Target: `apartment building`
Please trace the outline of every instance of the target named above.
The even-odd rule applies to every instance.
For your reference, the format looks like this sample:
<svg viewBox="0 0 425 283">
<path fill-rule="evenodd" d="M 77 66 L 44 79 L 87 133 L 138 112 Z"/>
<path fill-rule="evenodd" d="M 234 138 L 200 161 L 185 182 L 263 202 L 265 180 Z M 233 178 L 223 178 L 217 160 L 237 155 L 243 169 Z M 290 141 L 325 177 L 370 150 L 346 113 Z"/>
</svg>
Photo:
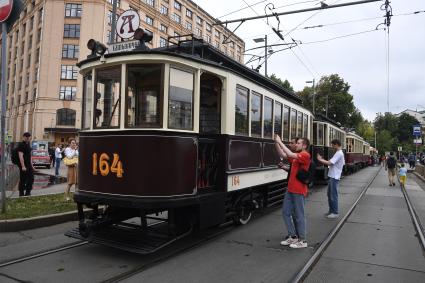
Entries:
<svg viewBox="0 0 425 283">
<path fill-rule="evenodd" d="M 7 42 L 8 50 L 8 94 L 6 103 L 7 113 L 6 128 L 13 141 L 19 141 L 25 131 L 33 132 L 33 140 L 45 140 L 56 143 L 66 143 L 70 137 L 77 137 L 80 126 L 82 86 L 82 79 L 78 73 L 77 62 L 86 58 L 89 52 L 86 46 L 89 39 L 93 38 L 105 43 L 111 40 L 112 0 L 26 0 L 25 9 L 8 34 Z M 140 16 L 141 27 L 152 32 L 154 36 L 149 48 L 165 46 L 169 36 L 176 36 L 190 34 L 202 39 L 235 60 L 243 63 L 244 42 L 235 35 L 226 39 L 232 32 L 219 25 L 212 25 L 216 20 L 195 3 L 189 0 L 118 0 L 117 15 L 128 9 L 137 10 Z"/>
</svg>

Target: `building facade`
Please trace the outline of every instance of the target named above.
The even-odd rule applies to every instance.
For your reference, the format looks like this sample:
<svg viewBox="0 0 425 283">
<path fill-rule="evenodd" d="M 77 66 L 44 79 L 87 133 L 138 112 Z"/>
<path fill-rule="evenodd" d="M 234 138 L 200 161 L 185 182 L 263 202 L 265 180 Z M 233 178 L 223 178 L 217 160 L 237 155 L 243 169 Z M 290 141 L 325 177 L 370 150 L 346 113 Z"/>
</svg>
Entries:
<svg viewBox="0 0 425 283">
<path fill-rule="evenodd" d="M 9 33 L 7 39 L 8 77 L 6 109 L 6 121 L 7 133 L 13 141 L 19 141 L 23 133 L 27 131 L 33 132 L 33 140 L 46 140 L 55 144 L 66 143 L 70 137 L 77 137 L 80 126 L 82 87 L 82 80 L 76 63 L 86 58 L 90 51 L 86 46 L 88 40 L 92 38 L 105 43 L 110 42 L 112 15 L 112 0 L 26 0 L 24 10 Z M 238 62 L 243 63 L 244 41 L 233 35 L 226 39 L 232 32 L 219 25 L 213 25 L 216 20 L 195 3 L 189 0 L 180 1 L 172 0 L 117 0 L 117 15 L 128 9 L 137 10 L 140 16 L 140 27 L 153 32 L 153 40 L 148 46 L 152 48 L 166 46 L 169 36 L 180 36 L 192 34 L 197 38 L 201 38 Z"/>
</svg>

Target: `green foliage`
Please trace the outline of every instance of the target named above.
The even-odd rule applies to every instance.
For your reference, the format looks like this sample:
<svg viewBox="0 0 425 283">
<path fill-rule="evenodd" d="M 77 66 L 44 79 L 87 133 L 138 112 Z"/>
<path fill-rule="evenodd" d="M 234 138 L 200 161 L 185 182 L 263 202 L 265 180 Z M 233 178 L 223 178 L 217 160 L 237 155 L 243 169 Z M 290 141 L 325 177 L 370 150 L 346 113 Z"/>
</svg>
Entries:
<svg viewBox="0 0 425 283">
<path fill-rule="evenodd" d="M 281 86 L 282 87 L 287 90 L 293 93 L 294 91 L 293 87 L 291 85 L 287 79 L 286 79 L 283 81 L 274 74 L 273 74 L 268 78 L 270 79 Z"/>
<path fill-rule="evenodd" d="M 76 204 L 72 201 L 66 201 L 63 194 L 53 194 L 49 195 L 26 197 L 22 197 L 18 198 L 8 199 L 6 205 L 6 213 L 0 215 L 0 220 L 11 219 L 24 218 L 28 218 L 32 217 L 52 214 L 72 211 L 76 209 Z"/>
<path fill-rule="evenodd" d="M 386 130 L 382 130 L 378 132 L 377 133 L 377 149 L 378 147 L 379 152 L 383 153 L 387 151 L 396 151 L 397 149 L 397 141 L 391 133 L 390 131 Z"/>
</svg>

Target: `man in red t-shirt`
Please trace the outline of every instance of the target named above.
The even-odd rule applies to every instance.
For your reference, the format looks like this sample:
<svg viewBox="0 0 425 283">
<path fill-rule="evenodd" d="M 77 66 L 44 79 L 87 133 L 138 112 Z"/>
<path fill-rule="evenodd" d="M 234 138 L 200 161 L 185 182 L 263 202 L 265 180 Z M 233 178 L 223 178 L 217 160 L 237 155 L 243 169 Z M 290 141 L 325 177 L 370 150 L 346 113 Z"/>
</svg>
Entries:
<svg viewBox="0 0 425 283">
<path fill-rule="evenodd" d="M 288 183 L 288 189 L 285 195 L 283 206 L 283 218 L 287 228 L 288 232 L 287 238 L 280 243 L 285 246 L 289 246 L 292 248 L 303 248 L 307 247 L 306 236 L 306 225 L 304 209 L 305 203 L 305 198 L 307 194 L 307 185 L 296 178 L 297 174 L 300 168 L 307 171 L 310 165 L 311 159 L 309 152 L 307 151 L 310 144 L 308 138 L 299 138 L 295 146 L 295 152 L 293 152 L 287 147 L 283 143 L 279 136 L 275 134 L 275 141 L 276 149 L 280 157 L 288 159 L 291 164 L 291 170 Z M 295 219 L 292 218 L 293 211 L 295 215 Z M 296 230 L 299 233 L 297 238 Z M 295 231 L 295 225 L 297 228 Z"/>
</svg>

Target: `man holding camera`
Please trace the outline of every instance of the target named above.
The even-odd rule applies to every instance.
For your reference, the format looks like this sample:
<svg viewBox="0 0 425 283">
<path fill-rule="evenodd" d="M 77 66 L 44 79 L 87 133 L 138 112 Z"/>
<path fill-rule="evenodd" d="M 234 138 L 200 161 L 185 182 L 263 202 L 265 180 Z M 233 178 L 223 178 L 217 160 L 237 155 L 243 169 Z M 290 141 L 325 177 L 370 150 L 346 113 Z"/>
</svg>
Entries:
<svg viewBox="0 0 425 283">
<path fill-rule="evenodd" d="M 281 139 L 278 135 L 275 135 L 275 145 L 280 157 L 287 159 L 291 164 L 291 169 L 288 184 L 288 189 L 285 195 L 283 206 L 283 217 L 288 233 L 286 239 L 281 242 L 281 245 L 288 246 L 292 248 L 303 248 L 307 247 L 306 236 L 306 222 L 304 210 L 305 202 L 305 198 L 307 194 L 307 184 L 301 181 L 297 178 L 298 172 L 301 170 L 308 171 L 311 162 L 309 152 L 307 151 L 310 143 L 307 138 L 301 138 L 297 140 L 295 147 L 295 152 L 293 152 L 287 147 L 283 143 Z M 291 216 L 295 211 L 295 219 Z M 296 231 L 299 233 L 297 237 Z"/>
</svg>

